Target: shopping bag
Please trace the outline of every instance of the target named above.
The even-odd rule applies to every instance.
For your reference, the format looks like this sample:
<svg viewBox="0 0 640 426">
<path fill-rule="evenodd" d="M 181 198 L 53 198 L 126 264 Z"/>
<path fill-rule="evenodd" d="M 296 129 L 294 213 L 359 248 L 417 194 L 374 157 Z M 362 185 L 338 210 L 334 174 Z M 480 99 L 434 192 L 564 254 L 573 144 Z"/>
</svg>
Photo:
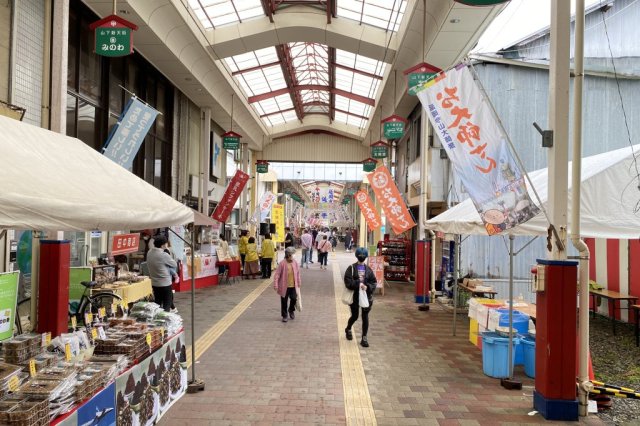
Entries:
<svg viewBox="0 0 640 426">
<path fill-rule="evenodd" d="M 298 312 L 302 311 L 302 307 L 301 296 L 300 287 L 296 288 L 296 295 L 297 295 L 295 307 Z"/>
<path fill-rule="evenodd" d="M 353 295 L 354 291 L 344 287 L 343 290 L 342 297 L 341 299 L 343 303 L 347 305 L 351 305 L 353 302 Z"/>
<path fill-rule="evenodd" d="M 367 295 L 366 290 L 361 288 L 359 291 L 359 306 L 362 308 L 368 308 L 369 306 L 368 296 Z"/>
</svg>

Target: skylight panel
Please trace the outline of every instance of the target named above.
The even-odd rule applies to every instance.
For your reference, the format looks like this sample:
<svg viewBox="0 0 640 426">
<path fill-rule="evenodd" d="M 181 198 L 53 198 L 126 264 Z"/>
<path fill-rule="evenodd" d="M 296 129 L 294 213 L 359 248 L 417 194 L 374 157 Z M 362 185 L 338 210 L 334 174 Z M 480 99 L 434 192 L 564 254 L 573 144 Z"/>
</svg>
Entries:
<svg viewBox="0 0 640 426">
<path fill-rule="evenodd" d="M 288 122 L 295 121 L 298 119 L 296 114 L 295 111 L 286 111 L 282 113 L 284 120 L 284 121 L 288 123 Z"/>
<path fill-rule="evenodd" d="M 399 28 L 403 18 L 407 2 L 406 0 L 340 0 L 338 3 L 338 16 L 354 20 L 369 25 L 396 32 Z"/>
<path fill-rule="evenodd" d="M 259 17 L 265 16 L 260 0 L 189 0 L 189 5 L 205 28 L 208 29 L 214 28 Z"/>
</svg>

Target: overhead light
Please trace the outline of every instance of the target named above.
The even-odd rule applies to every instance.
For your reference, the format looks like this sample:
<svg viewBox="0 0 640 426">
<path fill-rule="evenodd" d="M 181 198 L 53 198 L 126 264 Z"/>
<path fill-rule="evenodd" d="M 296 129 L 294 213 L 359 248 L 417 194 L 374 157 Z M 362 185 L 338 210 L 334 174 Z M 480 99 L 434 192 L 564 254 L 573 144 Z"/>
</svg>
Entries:
<svg viewBox="0 0 640 426">
<path fill-rule="evenodd" d="M 453 24 L 459 23 L 460 21 L 460 19 L 458 18 L 451 18 L 449 22 Z"/>
</svg>

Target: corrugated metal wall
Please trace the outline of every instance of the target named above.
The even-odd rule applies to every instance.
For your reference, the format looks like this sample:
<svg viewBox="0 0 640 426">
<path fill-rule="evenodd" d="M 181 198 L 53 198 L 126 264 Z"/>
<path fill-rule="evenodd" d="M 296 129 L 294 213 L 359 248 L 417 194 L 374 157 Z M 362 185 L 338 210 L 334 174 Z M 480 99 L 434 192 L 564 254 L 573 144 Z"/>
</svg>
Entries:
<svg viewBox="0 0 640 426">
<path fill-rule="evenodd" d="M 370 156 L 369 149 L 360 142 L 352 139 L 336 136 L 332 136 L 324 134 L 307 134 L 296 136 L 277 139 L 265 146 L 259 158 L 275 161 L 316 162 L 359 162 Z"/>
<path fill-rule="evenodd" d="M 4 2 L 0 2 L 0 101 L 9 102 L 8 95 L 9 67 L 9 63 L 11 40 L 11 1 L 6 1 Z"/>
</svg>

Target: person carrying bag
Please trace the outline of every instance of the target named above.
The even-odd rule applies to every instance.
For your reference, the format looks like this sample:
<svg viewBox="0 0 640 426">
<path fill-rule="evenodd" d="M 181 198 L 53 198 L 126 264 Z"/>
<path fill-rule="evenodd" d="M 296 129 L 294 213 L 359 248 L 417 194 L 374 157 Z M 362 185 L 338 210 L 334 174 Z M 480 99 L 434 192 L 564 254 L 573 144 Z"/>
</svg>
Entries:
<svg viewBox="0 0 640 426">
<path fill-rule="evenodd" d="M 346 268 L 344 279 L 345 288 L 352 291 L 352 303 L 350 304 L 351 316 L 345 329 L 345 333 L 347 340 L 353 340 L 352 327 L 359 317 L 359 311 L 362 310 L 362 336 L 360 344 L 364 347 L 369 347 L 367 336 L 369 325 L 369 313 L 371 309 L 373 301 L 373 296 L 377 285 L 377 281 L 374 273 L 369 266 L 364 263 L 368 256 L 367 249 L 360 247 L 356 249 L 355 254 L 358 261 Z M 343 300 L 346 294 L 343 296 Z"/>
</svg>

